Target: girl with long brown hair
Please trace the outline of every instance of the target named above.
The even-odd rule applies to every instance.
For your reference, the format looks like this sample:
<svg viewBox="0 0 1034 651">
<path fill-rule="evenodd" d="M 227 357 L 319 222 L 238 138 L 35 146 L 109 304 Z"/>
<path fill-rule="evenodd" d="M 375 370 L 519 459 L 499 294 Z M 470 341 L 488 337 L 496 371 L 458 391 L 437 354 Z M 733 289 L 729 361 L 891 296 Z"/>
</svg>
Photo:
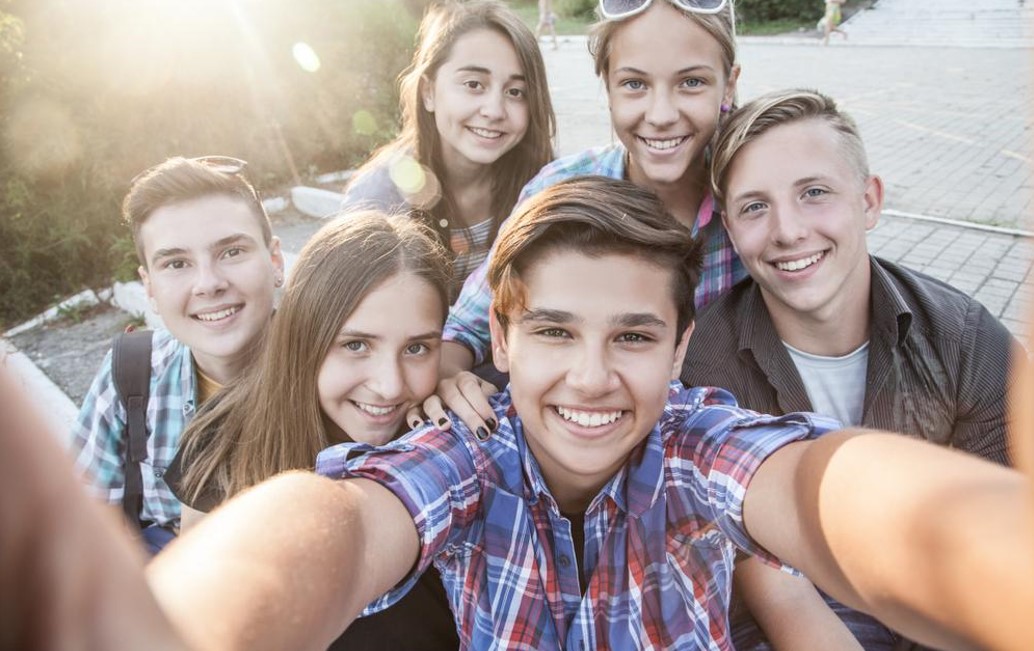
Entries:
<svg viewBox="0 0 1034 651">
<path fill-rule="evenodd" d="M 396 139 L 376 152 L 346 187 L 344 209 L 368 208 L 407 213 L 429 225 L 455 258 L 452 292 L 454 297 L 467 275 L 485 259 L 501 222 L 508 217 L 524 184 L 553 158 L 552 140 L 556 128 L 543 59 L 534 33 L 510 8 L 495 0 L 433 4 L 420 23 L 417 48 L 410 66 L 400 75 L 401 132 Z"/>
<path fill-rule="evenodd" d="M 313 468 L 317 452 L 330 445 L 350 440 L 379 446 L 406 430 L 405 413 L 431 393 L 437 384 L 441 329 L 447 310 L 448 256 L 423 227 L 409 219 L 394 219 L 372 212 L 349 215 L 322 228 L 302 250 L 267 336 L 262 354 L 236 383 L 211 400 L 184 433 L 181 450 L 165 478 L 184 504 L 183 527 L 190 527 L 205 513 L 234 495 L 282 471 Z M 438 576 L 432 572 L 395 606 L 362 621 L 357 629 L 351 629 L 331 648 L 454 649 L 458 646 L 453 620 Z"/>
</svg>

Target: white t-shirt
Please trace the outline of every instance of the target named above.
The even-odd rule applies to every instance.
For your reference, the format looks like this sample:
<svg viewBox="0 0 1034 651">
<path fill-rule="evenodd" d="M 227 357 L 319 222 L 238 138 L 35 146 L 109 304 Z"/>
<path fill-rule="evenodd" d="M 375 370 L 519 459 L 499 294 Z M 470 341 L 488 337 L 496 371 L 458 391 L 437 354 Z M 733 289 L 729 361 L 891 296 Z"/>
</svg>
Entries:
<svg viewBox="0 0 1034 651">
<path fill-rule="evenodd" d="M 837 418 L 846 426 L 860 426 L 863 413 L 866 384 L 866 376 L 868 356 L 868 342 L 844 356 L 834 357 L 815 355 L 801 351 L 783 342 L 801 377 L 814 412 Z"/>
</svg>

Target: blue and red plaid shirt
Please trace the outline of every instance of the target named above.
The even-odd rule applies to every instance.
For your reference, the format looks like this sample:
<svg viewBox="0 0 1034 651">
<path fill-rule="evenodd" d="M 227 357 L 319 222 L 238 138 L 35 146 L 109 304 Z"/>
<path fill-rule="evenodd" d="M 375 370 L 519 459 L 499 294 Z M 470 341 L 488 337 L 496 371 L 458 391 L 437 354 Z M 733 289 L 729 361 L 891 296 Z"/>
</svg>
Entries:
<svg viewBox="0 0 1034 651">
<path fill-rule="evenodd" d="M 735 284 L 748 275 L 734 250 L 725 229 L 716 213 L 712 196 L 708 194 L 703 201 L 691 230 L 694 236 L 702 238 L 704 245 L 704 256 L 701 277 L 696 290 L 695 306 L 699 310 L 726 292 Z M 468 276 L 459 295 L 450 310 L 443 334 L 443 340 L 458 342 L 471 350 L 475 357 L 475 364 L 482 364 L 491 346 L 488 321 L 491 298 L 487 277 L 488 259 Z M 517 207 L 526 199 L 561 181 L 579 176 L 594 175 L 623 179 L 626 175 L 626 150 L 619 142 L 605 147 L 592 148 L 576 154 L 558 159 L 545 166 L 523 189 L 517 201 Z"/>
<path fill-rule="evenodd" d="M 482 444 L 456 419 L 450 433 L 426 426 L 382 448 L 344 443 L 321 452 L 316 471 L 331 478 L 364 477 L 381 483 L 398 496 L 412 515 L 422 544 L 419 562 L 409 577 L 366 609 L 371 613 L 396 603 L 432 563 L 442 575 L 464 649 L 731 649 L 727 614 L 734 558 L 737 547 L 778 565 L 746 532 L 741 515 L 746 486 L 763 460 L 783 445 L 837 428 L 837 422 L 811 414 L 764 416 L 738 408 L 732 395 L 722 389 L 685 389 L 674 383 L 663 417 L 585 511 L 583 560 L 586 589 L 583 597 L 570 522 L 560 512 L 529 449 L 507 390 L 492 399 L 500 429 Z"/>
</svg>

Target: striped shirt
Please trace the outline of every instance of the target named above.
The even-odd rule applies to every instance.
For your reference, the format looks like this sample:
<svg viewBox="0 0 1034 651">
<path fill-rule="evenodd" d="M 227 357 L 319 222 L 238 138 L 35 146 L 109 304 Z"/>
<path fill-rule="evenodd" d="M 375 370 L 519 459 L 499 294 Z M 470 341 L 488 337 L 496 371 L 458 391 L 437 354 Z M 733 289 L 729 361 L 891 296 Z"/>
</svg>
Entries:
<svg viewBox="0 0 1034 651">
<path fill-rule="evenodd" d="M 146 458 L 141 464 L 143 496 L 142 519 L 160 525 L 178 525 L 180 517 L 180 504 L 164 480 L 164 473 L 176 456 L 181 434 L 195 413 L 196 381 L 192 356 L 189 349 L 164 330 L 155 330 L 153 337 L 151 364 L 150 393 L 146 413 L 146 425 L 148 433 Z M 112 355 L 109 351 L 82 404 L 77 421 L 73 426 L 73 447 L 77 471 L 82 474 L 90 493 L 112 505 L 120 505 L 123 499 L 125 479 L 123 465 L 127 450 L 126 412 L 116 392 L 112 376 Z"/>
<path fill-rule="evenodd" d="M 427 426 L 379 449 L 360 444 L 341 444 L 320 453 L 316 471 L 331 478 L 362 477 L 379 482 L 400 498 L 413 517 L 421 542 L 420 558 L 411 575 L 367 609 L 372 612 L 394 604 L 432 563 L 441 572 L 464 649 L 732 649 L 726 621 L 732 568 L 736 547 L 778 564 L 750 538 L 744 526 L 742 508 L 746 487 L 763 460 L 786 443 L 815 436 L 838 426 L 835 421 L 804 413 L 775 418 L 739 409 L 731 395 L 721 389 L 684 389 L 675 382 L 661 421 L 630 454 L 627 463 L 598 493 L 585 512 L 583 555 L 576 554 L 570 522 L 560 512 L 531 452 L 507 390 L 491 399 L 499 428 L 489 440 L 480 444 L 458 418 L 448 433 Z M 586 587 L 582 595 L 578 557 L 583 559 Z"/>
<path fill-rule="evenodd" d="M 698 309 L 708 304 L 748 275 L 734 250 L 720 219 L 715 219 L 713 198 L 709 193 L 702 203 L 692 228 L 693 236 L 703 238 L 704 252 L 702 274 L 696 291 L 695 302 Z M 487 280 L 487 261 L 468 276 L 461 292 L 450 311 L 443 333 L 443 340 L 461 343 L 475 354 L 475 365 L 484 362 L 490 346 L 488 319 L 491 295 Z M 569 178 L 590 175 L 597 175 L 620 179 L 626 178 L 626 150 L 619 142 L 608 146 L 588 149 L 580 153 L 558 159 L 547 165 L 523 188 L 516 206 L 547 188 Z"/>
</svg>

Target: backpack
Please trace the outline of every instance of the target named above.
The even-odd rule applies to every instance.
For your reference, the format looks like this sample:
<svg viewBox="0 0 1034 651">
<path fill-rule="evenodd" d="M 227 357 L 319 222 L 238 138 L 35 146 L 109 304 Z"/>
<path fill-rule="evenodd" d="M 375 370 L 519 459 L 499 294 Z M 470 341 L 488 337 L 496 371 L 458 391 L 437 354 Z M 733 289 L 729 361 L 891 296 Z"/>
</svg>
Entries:
<svg viewBox="0 0 1034 651">
<path fill-rule="evenodd" d="M 125 487 L 123 501 L 123 511 L 135 529 L 143 529 L 141 520 L 143 500 L 142 476 L 139 464 L 146 459 L 148 433 L 146 423 L 146 413 L 149 396 L 151 370 L 152 330 L 122 332 L 114 338 L 112 349 L 113 380 L 117 395 L 127 414 L 127 449 L 123 464 Z"/>
</svg>

